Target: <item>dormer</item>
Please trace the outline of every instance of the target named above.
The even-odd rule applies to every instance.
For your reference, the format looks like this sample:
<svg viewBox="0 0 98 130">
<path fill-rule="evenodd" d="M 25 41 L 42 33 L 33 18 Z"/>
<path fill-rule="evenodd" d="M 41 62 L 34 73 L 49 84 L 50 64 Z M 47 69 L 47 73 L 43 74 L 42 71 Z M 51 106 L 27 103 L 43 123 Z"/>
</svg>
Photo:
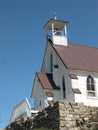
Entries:
<svg viewBox="0 0 98 130">
<path fill-rule="evenodd" d="M 67 38 L 67 31 L 66 27 L 68 23 L 69 22 L 63 21 L 62 21 L 54 19 L 50 19 L 46 25 L 45 24 L 44 28 L 46 31 L 46 35 L 52 40 L 53 44 L 67 46 L 68 45 Z"/>
</svg>

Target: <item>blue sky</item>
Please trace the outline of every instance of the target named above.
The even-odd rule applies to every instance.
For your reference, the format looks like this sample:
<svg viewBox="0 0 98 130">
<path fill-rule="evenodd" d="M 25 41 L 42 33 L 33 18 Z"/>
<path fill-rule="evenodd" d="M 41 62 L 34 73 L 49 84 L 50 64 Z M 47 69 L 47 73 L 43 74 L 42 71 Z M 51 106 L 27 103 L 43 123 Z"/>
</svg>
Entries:
<svg viewBox="0 0 98 130">
<path fill-rule="evenodd" d="M 32 89 L 35 73 L 36 72 L 40 71 L 41 66 L 46 44 L 46 35 L 44 30 L 43 27 L 51 17 L 52 19 L 55 11 L 58 14 L 57 19 L 70 22 L 69 23 L 67 28 L 68 36 L 68 41 L 74 43 L 81 44 L 89 46 L 97 47 L 98 49 L 98 0 L 49 0 L 0 0 L 0 110 L 1 114 L 0 116 L 1 120 L 0 127 L 4 127 L 9 123 L 12 111 L 14 107 L 15 106 L 21 101 L 25 98 L 26 98 L 30 101 L 32 108 L 34 104 L 33 105 L 34 100 L 30 98 Z"/>
</svg>

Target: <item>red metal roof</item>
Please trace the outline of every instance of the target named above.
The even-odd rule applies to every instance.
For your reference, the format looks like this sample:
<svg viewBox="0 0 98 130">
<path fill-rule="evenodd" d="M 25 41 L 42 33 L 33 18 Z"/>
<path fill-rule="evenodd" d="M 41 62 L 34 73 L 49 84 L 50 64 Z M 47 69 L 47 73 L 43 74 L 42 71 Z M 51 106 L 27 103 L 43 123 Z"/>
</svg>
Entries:
<svg viewBox="0 0 98 130">
<path fill-rule="evenodd" d="M 39 72 L 38 74 L 37 72 L 38 79 L 39 79 L 41 83 L 43 88 L 46 89 L 53 89 L 60 90 L 60 88 L 54 84 L 56 83 L 53 82 L 52 75 L 53 74 L 42 73 L 44 72 Z"/>
<path fill-rule="evenodd" d="M 64 64 L 67 68 L 72 69 L 87 71 L 94 72 L 98 72 L 98 48 L 95 48 L 81 45 L 73 44 L 68 44 L 68 46 L 64 46 L 56 45 L 51 44 L 57 53 L 58 55 L 61 59 Z"/>
</svg>

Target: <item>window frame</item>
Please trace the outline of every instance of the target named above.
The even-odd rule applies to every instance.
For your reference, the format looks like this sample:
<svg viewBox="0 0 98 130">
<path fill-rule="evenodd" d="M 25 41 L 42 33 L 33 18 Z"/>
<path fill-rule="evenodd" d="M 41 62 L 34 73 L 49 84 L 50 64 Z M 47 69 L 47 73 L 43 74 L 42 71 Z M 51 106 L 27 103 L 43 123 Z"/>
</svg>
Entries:
<svg viewBox="0 0 98 130">
<path fill-rule="evenodd" d="M 96 98 L 96 91 L 94 78 L 90 75 L 89 74 L 86 80 L 86 84 L 87 96 L 89 98 Z"/>
</svg>

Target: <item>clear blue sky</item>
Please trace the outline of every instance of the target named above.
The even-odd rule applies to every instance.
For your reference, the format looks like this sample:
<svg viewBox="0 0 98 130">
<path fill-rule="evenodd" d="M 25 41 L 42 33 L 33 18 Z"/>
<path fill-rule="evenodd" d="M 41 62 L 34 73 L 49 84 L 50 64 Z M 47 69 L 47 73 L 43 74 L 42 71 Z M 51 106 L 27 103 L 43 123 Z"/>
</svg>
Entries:
<svg viewBox="0 0 98 130">
<path fill-rule="evenodd" d="M 14 107 L 15 106 L 21 101 L 25 98 L 26 98 L 30 101 L 32 108 L 33 106 L 33 99 L 30 98 L 34 79 L 36 71 L 40 71 L 46 43 L 45 31 L 44 31 L 43 27 L 50 18 L 53 18 L 54 12 L 58 12 L 58 19 L 61 20 L 65 21 L 64 20 L 69 22 L 67 30 L 68 32 L 68 38 L 69 42 L 86 45 L 96 47 L 98 48 L 98 0 L 0 0 L 0 111 L 1 113 L 0 117 L 2 121 L 0 124 L 0 127 L 4 127 L 9 123 L 12 111 Z"/>
</svg>

